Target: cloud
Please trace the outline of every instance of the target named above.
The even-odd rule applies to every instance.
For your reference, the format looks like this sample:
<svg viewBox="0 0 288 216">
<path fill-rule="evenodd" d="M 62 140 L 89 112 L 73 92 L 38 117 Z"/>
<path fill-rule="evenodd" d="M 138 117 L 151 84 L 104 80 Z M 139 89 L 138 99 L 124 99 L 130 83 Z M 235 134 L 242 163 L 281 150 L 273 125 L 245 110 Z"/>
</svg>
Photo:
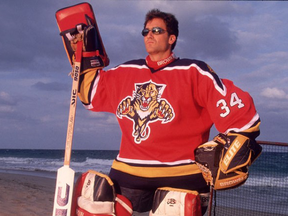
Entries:
<svg viewBox="0 0 288 216">
<path fill-rule="evenodd" d="M 0 104 L 11 105 L 15 105 L 16 103 L 16 101 L 11 97 L 9 93 L 2 91 L 0 93 Z"/>
<path fill-rule="evenodd" d="M 66 91 L 70 88 L 69 87 L 68 85 L 63 83 L 55 82 L 45 83 L 40 81 L 31 86 L 39 90 L 46 91 Z"/>
<path fill-rule="evenodd" d="M 261 95 L 268 98 L 281 99 L 288 99 L 288 94 L 284 91 L 275 87 L 272 88 L 268 87 L 264 89 L 263 89 L 261 93 Z"/>
<path fill-rule="evenodd" d="M 17 103 L 15 99 L 10 96 L 11 95 L 6 92 L 2 91 L 0 92 L 0 115 L 2 116 L 1 114 L 6 115 L 9 113 L 14 113 L 15 111 L 15 107 Z"/>
<path fill-rule="evenodd" d="M 231 29 L 228 23 L 221 21 L 218 17 L 214 16 L 206 16 L 195 19 L 189 20 L 185 20 L 183 25 L 187 27 L 182 29 L 182 34 L 180 31 L 179 42 L 180 49 L 192 52 L 195 57 L 200 58 L 225 59 L 225 60 L 229 59 L 232 54 L 238 51 L 240 47 L 239 47 L 237 35 Z"/>
<path fill-rule="evenodd" d="M 40 3 L 31 0 L 27 0 L 24 4 L 20 0 L 16 0 L 10 3 L 4 2 L 0 3 L 0 15 L 1 13 L 0 26 L 6 30 L 1 31 L 0 55 L 1 73 L 3 70 L 8 71 L 19 72 L 19 70 L 26 70 L 33 73 L 37 67 L 45 70 L 42 63 L 39 59 L 48 59 L 56 62 L 60 59 L 65 59 L 64 50 L 58 48 L 63 45 L 62 44 L 55 18 L 55 11 L 60 8 L 60 4 L 56 0 L 52 3 L 44 1 Z"/>
<path fill-rule="evenodd" d="M 93 7 L 103 41 L 111 62 L 108 68 L 129 60 L 146 57 L 146 53 L 141 32 L 147 11 L 154 8 L 174 13 L 179 21 L 180 33 L 178 43 L 175 50 L 175 54 L 180 57 L 195 58 L 206 61 L 221 77 L 230 79 L 237 85 L 251 94 L 261 115 L 262 122 L 263 138 L 273 135 L 275 140 L 286 139 L 285 128 L 288 102 L 287 98 L 288 92 L 287 84 L 288 80 L 288 53 L 287 26 L 285 22 L 288 16 L 287 2 L 213 1 L 143 1 L 88 0 Z M 79 0 L 61 1 L 44 1 L 26 0 L 24 5 L 22 0 L 0 1 L 0 23 L 1 27 L 0 60 L 1 69 L 0 90 L 0 124 L 2 144 L 8 147 L 63 148 L 65 141 L 71 84 L 71 78 L 66 75 L 72 70 L 64 49 L 55 18 L 55 13 L 58 9 L 79 3 Z M 75 147 L 84 148 L 107 148 L 108 144 L 113 148 L 118 148 L 121 133 L 114 114 L 87 112 L 78 102 L 75 129 Z M 271 128 L 270 123 L 281 126 Z"/>
<path fill-rule="evenodd" d="M 288 64 L 285 62 L 288 62 L 288 52 L 282 51 L 277 51 L 275 52 L 272 51 L 268 52 L 254 52 L 253 57 L 245 55 L 240 55 L 236 56 L 229 62 L 225 65 L 232 68 L 230 73 L 239 72 L 233 75 L 239 77 L 237 80 L 252 90 L 250 91 L 256 91 L 260 93 L 258 89 L 264 89 L 268 87 L 275 86 L 285 89 L 287 88 L 288 76 L 287 72 L 288 70 Z M 256 81 L 258 88 L 255 88 Z M 253 61 L 250 61 L 252 57 Z"/>
</svg>

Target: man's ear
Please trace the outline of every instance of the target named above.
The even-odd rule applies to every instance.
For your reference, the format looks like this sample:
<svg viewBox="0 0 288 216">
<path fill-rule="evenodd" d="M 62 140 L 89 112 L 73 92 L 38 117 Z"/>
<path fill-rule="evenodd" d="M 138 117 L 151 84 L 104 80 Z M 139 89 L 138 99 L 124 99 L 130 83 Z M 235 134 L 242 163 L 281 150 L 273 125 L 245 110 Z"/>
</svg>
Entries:
<svg viewBox="0 0 288 216">
<path fill-rule="evenodd" d="M 169 38 L 169 42 L 168 40 L 169 44 L 173 45 L 172 44 L 176 41 L 176 36 L 174 35 L 170 35 Z"/>
</svg>

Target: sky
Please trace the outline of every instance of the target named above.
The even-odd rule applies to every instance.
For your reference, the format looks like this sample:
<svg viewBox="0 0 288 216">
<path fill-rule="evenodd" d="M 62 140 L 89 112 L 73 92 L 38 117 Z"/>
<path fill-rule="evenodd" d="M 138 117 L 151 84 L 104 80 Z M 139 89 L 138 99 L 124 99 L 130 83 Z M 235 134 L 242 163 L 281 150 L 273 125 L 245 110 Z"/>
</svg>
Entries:
<svg viewBox="0 0 288 216">
<path fill-rule="evenodd" d="M 288 142 L 287 126 L 288 122 L 288 18 L 288 2 L 282 1 L 155 1 L 96 0 L 88 2 L 92 5 L 103 41 L 110 60 L 110 64 L 107 69 L 131 59 L 146 58 L 146 53 L 141 33 L 145 15 L 148 11 L 154 8 L 173 13 L 178 19 L 180 32 L 177 45 L 174 51 L 179 58 L 199 59 L 209 64 L 220 77 L 232 80 L 237 86 L 250 93 L 253 98 L 262 122 L 260 127 L 261 133 L 257 140 Z M 55 17 L 55 12 L 62 8 L 82 2 L 73 0 L 67 1 L 52 0 L 46 1 L 26 0 L 0 1 L 0 24 L 1 28 L 0 61 L 0 148 L 27 149 L 64 149 L 65 145 L 72 80 L 68 75 L 71 70 L 59 33 Z M 121 134 L 115 115 L 108 113 L 98 113 L 87 111 L 78 100 L 73 143 L 72 149 L 119 149 Z M 214 128 L 211 133 L 211 137 L 216 136 L 217 132 Z"/>
</svg>

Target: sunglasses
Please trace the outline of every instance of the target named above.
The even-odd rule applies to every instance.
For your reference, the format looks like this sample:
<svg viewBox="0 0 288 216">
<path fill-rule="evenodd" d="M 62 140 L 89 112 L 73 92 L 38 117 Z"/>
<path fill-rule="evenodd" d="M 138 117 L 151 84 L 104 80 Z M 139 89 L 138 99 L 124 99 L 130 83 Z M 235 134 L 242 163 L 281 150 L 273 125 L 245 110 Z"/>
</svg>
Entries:
<svg viewBox="0 0 288 216">
<path fill-rule="evenodd" d="M 147 36 L 150 31 L 152 31 L 153 34 L 156 35 L 162 34 L 167 31 L 159 27 L 153 27 L 152 30 L 148 29 L 149 28 L 144 28 L 141 33 L 144 37 Z"/>
</svg>

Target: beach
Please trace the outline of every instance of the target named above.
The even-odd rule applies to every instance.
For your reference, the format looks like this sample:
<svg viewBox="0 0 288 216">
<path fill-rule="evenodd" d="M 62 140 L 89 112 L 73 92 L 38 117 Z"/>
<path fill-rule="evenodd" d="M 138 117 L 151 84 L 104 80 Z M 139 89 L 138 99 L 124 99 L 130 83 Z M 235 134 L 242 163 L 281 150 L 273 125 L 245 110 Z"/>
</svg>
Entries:
<svg viewBox="0 0 288 216">
<path fill-rule="evenodd" d="M 13 216 L 17 215 L 26 216 L 48 216 L 52 215 L 54 195 L 55 189 L 56 180 L 52 178 L 43 177 L 35 176 L 27 174 L 14 174 L 10 173 L 0 172 L 0 203 L 1 209 L 0 216 Z M 264 216 L 270 216 L 272 213 L 267 213 L 241 209 L 240 211 L 235 208 L 217 207 L 217 213 L 216 215 L 251 216 L 259 215 Z M 287 214 L 274 214 L 272 215 L 282 216 Z M 144 214 L 140 214 L 141 216 Z"/>
<path fill-rule="evenodd" d="M 55 186 L 56 180 L 51 178 L 47 178 L 20 174 L 0 173 L 0 203 L 1 209 L 0 216 L 13 216 L 17 215 L 26 216 L 47 216 L 52 215 Z"/>
<path fill-rule="evenodd" d="M 0 208 L 1 206 L 0 216 L 10 216 L 14 215 L 25 216 L 51 216 L 52 214 L 56 180 L 57 169 L 63 166 L 64 154 L 64 150 L 42 150 L 0 149 Z M 274 151 L 263 152 L 261 156 L 250 168 L 250 175 L 246 183 L 242 186 L 232 190 L 222 191 L 215 192 L 216 203 L 216 216 L 271 216 L 269 215 L 278 216 L 288 215 L 287 199 L 288 189 L 288 168 L 287 163 L 282 162 L 288 160 L 287 148 L 281 147 L 274 147 Z M 118 151 L 88 150 L 74 150 L 72 153 L 71 169 L 75 170 L 75 180 L 82 173 L 86 172 L 89 168 L 108 175 L 113 160 L 117 155 Z"/>
</svg>

